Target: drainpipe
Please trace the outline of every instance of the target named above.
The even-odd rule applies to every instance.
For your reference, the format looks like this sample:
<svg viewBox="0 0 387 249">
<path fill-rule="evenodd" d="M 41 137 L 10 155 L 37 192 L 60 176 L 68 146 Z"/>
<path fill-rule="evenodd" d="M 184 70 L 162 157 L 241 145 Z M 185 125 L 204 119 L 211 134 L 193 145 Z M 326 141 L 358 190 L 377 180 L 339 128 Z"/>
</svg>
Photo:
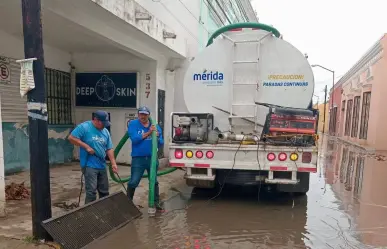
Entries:
<svg viewBox="0 0 387 249">
<path fill-rule="evenodd" d="M 3 143 L 2 124 L 1 104 L 1 96 L 0 99 L 0 217 L 5 217 L 6 214 L 5 211 L 6 202 L 5 197 L 5 169 L 4 160 Z"/>
</svg>

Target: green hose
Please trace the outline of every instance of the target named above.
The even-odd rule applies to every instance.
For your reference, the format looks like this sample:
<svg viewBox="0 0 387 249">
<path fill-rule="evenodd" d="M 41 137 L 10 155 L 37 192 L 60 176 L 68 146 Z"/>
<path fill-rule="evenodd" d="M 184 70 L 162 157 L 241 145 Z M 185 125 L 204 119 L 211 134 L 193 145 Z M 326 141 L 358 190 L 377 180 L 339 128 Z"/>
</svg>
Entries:
<svg viewBox="0 0 387 249">
<path fill-rule="evenodd" d="M 206 46 L 208 46 L 212 44 L 214 39 L 220 35 L 225 32 L 227 32 L 233 29 L 244 28 L 255 28 L 263 30 L 270 32 L 272 32 L 275 36 L 279 38 L 281 36 L 279 31 L 273 27 L 270 26 L 265 24 L 260 23 L 256 23 L 246 22 L 244 23 L 237 23 L 228 25 L 221 28 L 220 28 L 213 33 L 209 39 Z"/>
<path fill-rule="evenodd" d="M 130 181 L 131 178 L 130 177 L 118 179 L 114 172 L 113 171 L 110 163 L 109 162 L 108 167 L 110 176 L 112 180 L 118 183 L 125 183 L 129 181 Z M 114 151 L 115 158 L 116 158 L 128 139 L 129 138 L 127 133 L 126 132 L 119 142 Z M 157 171 L 157 176 L 160 176 L 168 174 L 178 169 L 176 168 L 167 168 L 163 170 L 158 172 Z M 156 147 L 156 157 L 157 155 L 157 146 L 158 148 L 157 138 L 155 143 L 154 144 L 152 139 L 152 150 L 153 152 L 153 147 Z M 143 178 L 147 178 L 149 174 L 145 174 L 141 177 Z"/>
<path fill-rule="evenodd" d="M 158 161 L 157 154 L 158 142 L 157 135 L 157 131 L 153 131 L 152 134 L 152 148 L 151 163 L 149 175 L 149 186 L 148 203 L 148 207 L 150 208 L 154 208 L 155 206 L 154 199 L 155 201 L 155 187 L 156 175 L 157 159 Z M 155 125 L 158 125 L 152 120 L 154 119 L 150 118 L 151 125 L 157 126 Z"/>
</svg>

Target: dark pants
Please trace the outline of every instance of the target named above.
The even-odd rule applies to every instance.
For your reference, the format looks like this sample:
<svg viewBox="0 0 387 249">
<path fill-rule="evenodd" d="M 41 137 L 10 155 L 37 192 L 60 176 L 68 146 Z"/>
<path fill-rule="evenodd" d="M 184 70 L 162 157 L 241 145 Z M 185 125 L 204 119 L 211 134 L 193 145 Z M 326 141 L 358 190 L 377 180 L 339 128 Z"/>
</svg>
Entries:
<svg viewBox="0 0 387 249">
<path fill-rule="evenodd" d="M 149 177 L 150 172 L 151 162 L 151 157 L 134 157 L 132 158 L 131 171 L 131 178 L 129 182 L 128 183 L 128 189 L 130 189 L 134 191 L 135 188 L 137 188 L 146 169 Z M 156 174 L 155 191 L 155 203 L 159 203 L 159 184 L 157 180 L 157 176 Z M 158 161 L 157 160 L 156 171 L 156 173 L 159 165 Z"/>
<path fill-rule="evenodd" d="M 83 167 L 82 171 L 84 175 L 85 183 L 86 196 L 85 200 L 85 204 L 96 200 L 96 192 L 98 191 L 99 198 L 101 198 L 109 195 L 109 185 L 107 172 L 106 168 L 102 169 L 96 169 L 88 167 Z"/>
</svg>

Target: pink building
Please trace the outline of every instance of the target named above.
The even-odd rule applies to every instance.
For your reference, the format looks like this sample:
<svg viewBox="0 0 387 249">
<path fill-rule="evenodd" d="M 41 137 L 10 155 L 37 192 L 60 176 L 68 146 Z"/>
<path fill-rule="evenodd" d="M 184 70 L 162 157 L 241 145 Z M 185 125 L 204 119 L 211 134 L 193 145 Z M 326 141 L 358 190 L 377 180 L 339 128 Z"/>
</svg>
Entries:
<svg viewBox="0 0 387 249">
<path fill-rule="evenodd" d="M 332 126 L 332 130 L 335 129 L 332 133 L 347 140 L 364 146 L 368 146 L 378 150 L 387 150 L 387 133 L 385 129 L 387 122 L 387 111 L 385 111 L 384 101 L 387 97 L 387 60 L 386 55 L 387 37 L 385 34 L 381 39 L 377 41 L 357 63 L 337 82 L 337 86 L 331 93 L 331 99 L 333 94 L 334 104 L 330 114 L 330 124 L 337 124 Z M 337 107 L 339 109 L 333 110 Z"/>
<path fill-rule="evenodd" d="M 342 102 L 341 103 L 342 91 L 342 84 L 340 81 L 334 85 L 334 89 L 330 91 L 329 106 L 330 106 L 329 115 L 329 134 L 335 136 L 339 136 L 340 132 L 339 132 L 341 117 L 340 111 Z"/>
</svg>

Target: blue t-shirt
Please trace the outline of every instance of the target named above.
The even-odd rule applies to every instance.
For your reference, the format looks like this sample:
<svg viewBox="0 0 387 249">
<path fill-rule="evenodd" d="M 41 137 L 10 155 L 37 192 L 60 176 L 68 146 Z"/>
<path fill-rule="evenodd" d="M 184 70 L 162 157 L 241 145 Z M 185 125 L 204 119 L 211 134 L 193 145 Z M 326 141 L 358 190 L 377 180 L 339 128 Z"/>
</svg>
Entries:
<svg viewBox="0 0 387 249">
<path fill-rule="evenodd" d="M 92 121 L 87 121 L 78 125 L 71 133 L 72 136 L 79 139 L 91 147 L 95 151 L 94 155 L 89 154 L 84 148 L 80 147 L 80 161 L 81 167 L 87 166 L 92 168 L 99 169 L 103 169 L 106 167 L 106 163 L 105 159 L 106 155 L 106 151 L 113 148 L 111 137 L 109 131 L 105 128 L 102 130 L 97 129 L 93 124 Z"/>
<path fill-rule="evenodd" d="M 132 142 L 132 150 L 131 155 L 132 157 L 151 156 L 152 154 L 152 137 L 151 135 L 146 138 L 147 139 L 142 139 L 142 135 L 150 130 L 151 125 L 150 123 L 148 127 L 143 126 L 143 124 L 137 119 L 129 122 L 128 129 L 128 135 Z M 159 132 L 158 143 L 158 147 L 160 148 L 164 143 L 161 129 L 159 125 L 157 125 L 157 131 Z"/>
</svg>

